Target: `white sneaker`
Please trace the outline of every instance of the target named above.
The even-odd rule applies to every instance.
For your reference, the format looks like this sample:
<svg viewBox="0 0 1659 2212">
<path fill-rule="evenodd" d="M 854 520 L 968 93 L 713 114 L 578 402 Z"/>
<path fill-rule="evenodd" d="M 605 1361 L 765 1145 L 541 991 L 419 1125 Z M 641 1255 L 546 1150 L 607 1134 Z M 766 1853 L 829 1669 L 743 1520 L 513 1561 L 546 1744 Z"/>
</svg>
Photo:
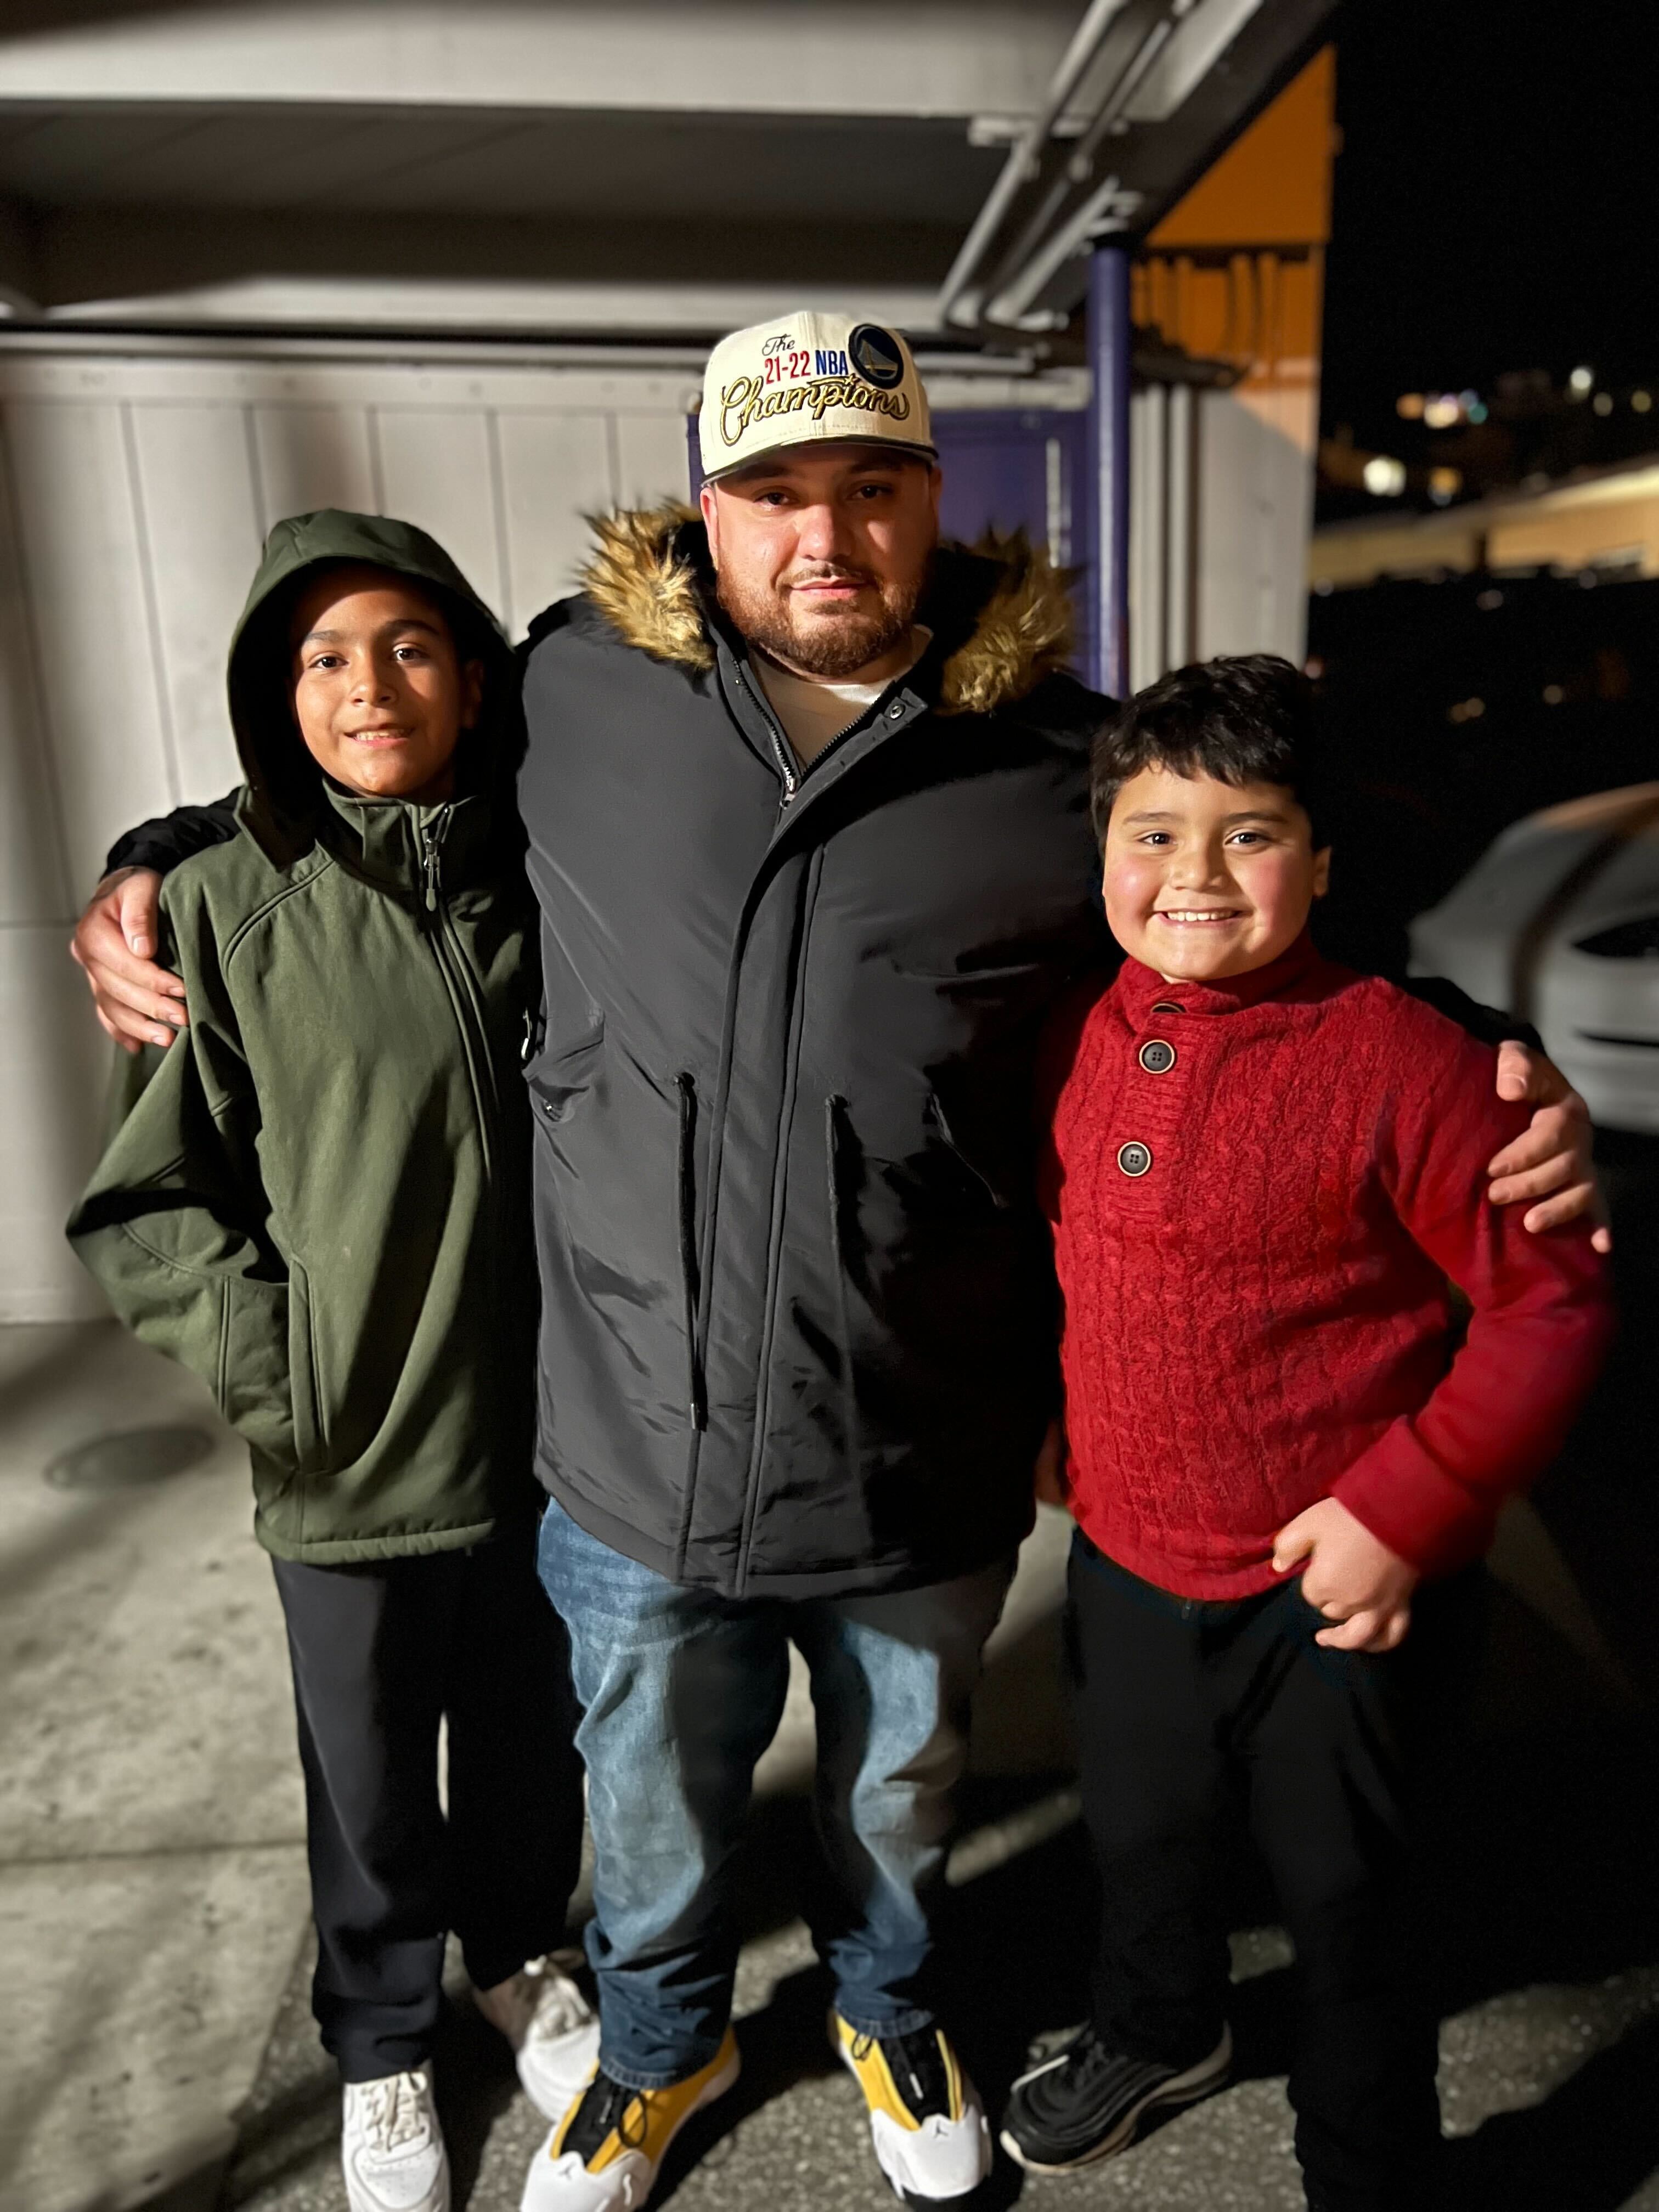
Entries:
<svg viewBox="0 0 1659 2212">
<path fill-rule="evenodd" d="M 350 2212 L 450 2212 L 450 2183 L 447 2153 L 434 2102 L 428 2069 L 344 2086 L 342 2165 Z"/>
<path fill-rule="evenodd" d="M 549 2121 L 560 2121 L 595 2070 L 600 2029 L 592 2009 L 568 1970 L 580 1964 L 580 1954 L 562 1951 L 530 1961 L 517 1973 L 489 1990 L 474 1991 L 477 2008 L 515 2049 L 520 2081 L 530 2100 Z"/>
</svg>

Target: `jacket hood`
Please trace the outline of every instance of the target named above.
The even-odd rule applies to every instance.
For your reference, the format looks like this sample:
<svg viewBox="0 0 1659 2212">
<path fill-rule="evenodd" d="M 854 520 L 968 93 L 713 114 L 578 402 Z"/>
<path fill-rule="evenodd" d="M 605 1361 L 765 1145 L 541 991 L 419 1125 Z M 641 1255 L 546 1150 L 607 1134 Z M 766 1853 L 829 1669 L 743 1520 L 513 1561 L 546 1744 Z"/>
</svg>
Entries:
<svg viewBox="0 0 1659 2212">
<path fill-rule="evenodd" d="M 261 562 L 231 641 L 228 674 L 230 714 L 240 759 L 258 810 L 295 829 L 315 823 L 323 794 L 323 775 L 301 740 L 292 712 L 288 621 L 295 598 L 317 569 L 343 563 L 371 565 L 415 579 L 435 595 L 447 615 L 463 659 L 479 659 L 486 668 L 483 705 L 477 729 L 463 734 L 459 764 L 463 788 L 494 794 L 510 778 L 517 764 L 516 681 L 512 652 L 494 616 L 443 548 L 422 530 L 396 519 L 327 508 L 276 523 L 265 540 Z"/>
<path fill-rule="evenodd" d="M 988 714 L 1017 702 L 1070 663 L 1074 623 L 1066 575 L 1019 532 L 1007 538 L 989 536 L 973 549 L 942 544 L 919 616 L 933 629 L 945 654 L 938 710 L 945 714 Z M 663 660 L 705 672 L 715 664 L 708 618 L 713 581 L 702 523 L 689 507 L 672 504 L 594 518 L 599 544 L 581 578 L 588 598 L 625 642 Z"/>
</svg>

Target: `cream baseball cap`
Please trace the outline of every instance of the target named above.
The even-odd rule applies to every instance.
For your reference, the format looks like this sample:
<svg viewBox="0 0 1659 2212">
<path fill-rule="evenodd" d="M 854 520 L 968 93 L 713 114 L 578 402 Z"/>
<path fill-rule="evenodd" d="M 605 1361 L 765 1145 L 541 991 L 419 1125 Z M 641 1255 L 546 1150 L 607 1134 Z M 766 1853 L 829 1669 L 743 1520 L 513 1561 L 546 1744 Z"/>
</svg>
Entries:
<svg viewBox="0 0 1659 2212">
<path fill-rule="evenodd" d="M 803 311 L 738 331 L 718 342 L 708 362 L 698 425 L 702 464 L 706 477 L 718 477 L 765 453 L 798 444 L 852 441 L 891 446 L 933 459 L 928 402 L 908 345 L 898 333 L 883 324 L 840 314 Z"/>
</svg>

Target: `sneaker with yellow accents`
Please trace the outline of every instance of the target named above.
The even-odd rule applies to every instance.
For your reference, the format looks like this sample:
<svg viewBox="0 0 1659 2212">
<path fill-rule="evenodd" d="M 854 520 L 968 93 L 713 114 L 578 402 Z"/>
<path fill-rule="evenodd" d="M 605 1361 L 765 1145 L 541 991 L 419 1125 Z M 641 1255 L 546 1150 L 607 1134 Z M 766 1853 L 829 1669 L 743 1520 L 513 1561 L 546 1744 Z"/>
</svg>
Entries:
<svg viewBox="0 0 1659 2212">
<path fill-rule="evenodd" d="M 708 2064 L 684 2081 L 662 2089 L 637 2090 L 611 2080 L 600 2067 L 554 2130 L 531 2166 L 522 2197 L 520 2212 L 638 2212 L 649 2198 L 664 2158 L 678 2132 L 694 2115 L 727 2092 L 738 2077 L 740 2061 L 736 2039 L 728 2027 L 719 2051 Z"/>
<path fill-rule="evenodd" d="M 992 2152 L 988 2124 L 976 2092 L 945 2033 L 936 2027 L 879 2037 L 860 2033 L 834 2011 L 830 2016 L 831 2045 L 858 2082 L 868 2108 L 876 2156 L 896 2196 L 912 2206 L 963 2197 L 979 2186 L 991 2171 Z"/>
</svg>

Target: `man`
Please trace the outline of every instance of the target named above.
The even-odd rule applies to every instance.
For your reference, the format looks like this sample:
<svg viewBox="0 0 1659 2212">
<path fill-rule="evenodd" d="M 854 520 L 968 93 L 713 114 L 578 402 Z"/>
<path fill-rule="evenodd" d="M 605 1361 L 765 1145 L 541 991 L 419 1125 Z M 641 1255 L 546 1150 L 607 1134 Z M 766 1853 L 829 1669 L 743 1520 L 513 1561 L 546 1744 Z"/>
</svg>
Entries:
<svg viewBox="0 0 1659 2212">
<path fill-rule="evenodd" d="M 583 592 L 538 620 L 525 653 L 527 751 L 519 791 L 542 923 L 545 1016 L 526 1068 L 538 1132 L 536 1206 L 543 1296 L 539 1469 L 552 1497 L 540 1541 L 544 1578 L 571 1632 L 598 1862 L 591 1955 L 601 1990 L 599 2069 L 532 2167 L 529 2212 L 642 2205 L 675 2132 L 737 2075 L 728 2017 L 735 1948 L 723 1891 L 755 1765 L 781 1715 L 792 1639 L 811 1669 L 819 1732 L 818 1815 L 840 1905 L 818 1936 L 836 1983 L 833 2041 L 866 2095 L 877 2155 L 896 2192 L 926 2202 L 966 2195 L 989 2169 L 983 2110 L 930 2005 L 927 1903 L 941 1873 L 972 1686 L 1031 1513 L 1031 1470 L 1057 1402 L 1052 1264 L 1032 1190 L 1031 1078 L 1036 1037 L 1060 990 L 1107 957 L 1087 816 L 1087 750 L 1105 705 L 1064 672 L 1070 632 L 1061 580 L 1022 546 L 981 556 L 937 544 L 938 472 L 924 392 L 904 342 L 878 324 L 805 313 L 734 334 L 714 350 L 704 389 L 701 523 L 672 508 L 608 522 Z M 169 985 L 111 942 L 154 947 L 147 880 L 106 881 L 77 937 L 107 1026 L 142 1036 L 178 1014 Z M 1552 1069 L 1510 1058 L 1505 1079 L 1553 1103 L 1502 1164 L 1539 1224 L 1586 1204 L 1577 1105 Z M 128 863 L 175 856 L 212 827 L 198 817 L 117 848 Z"/>
</svg>

